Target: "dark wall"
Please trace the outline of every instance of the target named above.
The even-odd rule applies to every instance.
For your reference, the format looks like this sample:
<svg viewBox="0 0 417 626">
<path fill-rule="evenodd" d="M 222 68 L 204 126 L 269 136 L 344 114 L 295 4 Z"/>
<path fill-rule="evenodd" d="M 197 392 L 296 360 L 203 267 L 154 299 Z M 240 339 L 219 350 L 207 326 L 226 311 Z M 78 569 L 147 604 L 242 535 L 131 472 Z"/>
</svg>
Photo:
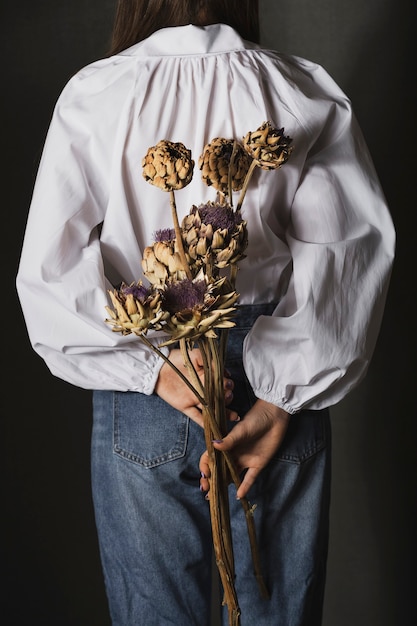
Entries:
<svg viewBox="0 0 417 626">
<path fill-rule="evenodd" d="M 7 262 L 5 301 L 10 327 L 4 329 L 3 338 L 7 343 L 2 357 L 7 370 L 2 399 L 2 459 L 6 465 L 2 475 L 5 491 L 2 501 L 2 549 L 5 553 L 1 560 L 4 570 L 0 608 L 0 621 L 7 626 L 105 626 L 110 624 L 100 567 L 90 491 L 89 451 L 91 426 L 90 393 L 73 387 L 51 376 L 43 362 L 30 348 L 15 294 L 14 282 L 30 197 L 46 131 L 57 96 L 69 77 L 83 65 L 106 53 L 114 7 L 114 1 L 73 0 L 69 3 L 48 0 L 1 3 L 3 34 L 1 42 L 3 65 L 2 119 L 3 133 L 2 183 L 4 216 L 3 231 L 6 245 L 2 248 Z"/>
<path fill-rule="evenodd" d="M 417 203 L 415 175 L 417 160 L 413 146 L 417 138 L 415 65 L 416 51 L 414 28 L 416 11 L 415 0 L 280 0 L 276 2 L 260 1 L 263 12 L 263 36 L 269 45 L 315 60 L 325 66 L 351 99 L 365 135 L 390 206 L 397 233 L 397 253 L 383 325 L 372 365 L 365 382 L 333 411 L 334 461 L 329 569 L 324 626 L 408 626 L 417 622 L 417 613 L 413 599 L 416 592 L 416 423 L 417 413 L 413 392 L 417 382 L 415 361 L 417 354 L 416 323 L 417 319 L 413 214 Z"/>
<path fill-rule="evenodd" d="M 397 253 L 384 321 L 372 366 L 365 381 L 333 411 L 334 467 L 331 540 L 324 626 L 410 626 L 415 623 L 415 543 L 416 505 L 415 456 L 416 317 L 414 236 L 416 141 L 413 17 L 414 2 L 387 0 L 299 0 L 261 1 L 263 39 L 269 46 L 310 58 L 324 65 L 352 99 L 390 205 L 398 236 Z M 115 2 L 76 0 L 58 3 L 48 0 L 2 3 L 2 91 L 3 152 L 2 167 L 4 296 L 2 304 L 3 333 L 2 460 L 2 563 L 4 569 L 0 617 L 6 626 L 107 626 L 109 622 L 99 561 L 89 483 L 89 450 L 91 423 L 90 394 L 54 378 L 30 348 L 15 292 L 14 282 L 32 188 L 45 135 L 56 97 L 73 72 L 106 52 Z"/>
</svg>

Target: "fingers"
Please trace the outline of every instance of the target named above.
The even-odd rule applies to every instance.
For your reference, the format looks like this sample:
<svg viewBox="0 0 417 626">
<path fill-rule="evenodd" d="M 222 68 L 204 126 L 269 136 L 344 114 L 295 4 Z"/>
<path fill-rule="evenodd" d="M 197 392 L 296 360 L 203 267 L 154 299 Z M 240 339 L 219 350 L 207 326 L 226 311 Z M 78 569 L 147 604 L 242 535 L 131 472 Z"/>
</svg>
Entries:
<svg viewBox="0 0 417 626">
<path fill-rule="evenodd" d="M 228 405 L 232 402 L 234 396 L 233 395 L 234 383 L 232 379 L 225 376 L 224 381 L 224 392 L 225 404 Z"/>
<path fill-rule="evenodd" d="M 209 492 L 209 479 L 211 475 L 210 471 L 208 451 L 205 451 L 200 458 L 199 468 L 201 473 L 200 484 L 200 488 L 202 491 Z"/>
<path fill-rule="evenodd" d="M 243 479 L 236 493 L 236 498 L 239 499 L 246 497 L 250 489 L 254 484 L 260 472 L 259 468 L 249 468 L 244 475 Z"/>
<path fill-rule="evenodd" d="M 229 409 L 227 409 L 226 412 L 227 417 L 229 421 L 234 422 L 239 422 L 241 418 L 240 417 L 237 412 Z"/>
<path fill-rule="evenodd" d="M 242 481 L 237 490 L 236 495 L 236 499 L 240 499 L 246 497 L 249 491 L 256 481 L 261 469 L 256 467 L 251 468 L 247 468 L 243 476 Z M 200 457 L 200 470 L 201 474 L 200 483 L 200 487 L 201 491 L 207 492 L 206 499 L 209 499 L 209 493 L 210 485 L 209 480 L 211 476 L 209 462 L 209 457 L 207 451 Z M 215 448 L 224 450 L 233 447 L 233 443 L 230 441 L 229 436 L 222 441 L 212 442 Z M 239 472 L 242 468 L 235 467 Z"/>
<path fill-rule="evenodd" d="M 240 475 L 245 472 L 237 490 L 237 498 L 245 497 L 257 479 L 262 470 L 266 467 L 273 457 L 284 439 L 290 418 L 289 414 L 282 409 L 262 400 L 258 400 L 245 415 L 243 420 L 239 421 L 235 412 L 230 411 L 229 416 L 238 422 L 223 439 L 213 441 L 213 445 L 216 450 L 228 452 L 232 457 L 236 472 Z M 201 462 L 202 481 L 200 486 L 205 490 L 209 489 L 210 470 L 207 457 L 203 456 Z"/>
</svg>

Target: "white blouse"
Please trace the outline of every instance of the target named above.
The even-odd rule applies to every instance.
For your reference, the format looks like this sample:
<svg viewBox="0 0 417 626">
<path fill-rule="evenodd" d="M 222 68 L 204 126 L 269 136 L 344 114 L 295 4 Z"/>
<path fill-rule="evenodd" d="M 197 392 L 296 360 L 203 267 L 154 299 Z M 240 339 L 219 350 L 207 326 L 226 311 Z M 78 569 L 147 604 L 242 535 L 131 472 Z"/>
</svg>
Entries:
<svg viewBox="0 0 417 626">
<path fill-rule="evenodd" d="M 240 138 L 267 120 L 293 138 L 294 149 L 288 162 L 279 171 L 256 170 L 242 208 L 249 238 L 246 258 L 239 263 L 237 286 L 241 304 L 278 302 L 274 315 L 259 317 L 244 343 L 244 368 L 257 396 L 294 413 L 304 407 L 316 409 L 335 404 L 357 385 L 367 371 L 379 330 L 394 253 L 395 235 L 392 221 L 366 146 L 346 96 L 321 66 L 300 58 L 278 53 L 244 41 L 227 25 L 187 26 L 163 29 L 121 53 L 86 66 L 69 81 L 56 103 L 34 189 L 16 284 L 32 346 L 55 376 L 82 388 L 152 393 L 162 361 L 134 335 L 122 336 L 105 324 L 108 290 L 122 281 L 128 283 L 142 279 L 141 260 L 144 247 L 152 243 L 155 230 L 172 227 L 169 194 L 147 183 L 142 175 L 142 157 L 161 139 L 184 143 L 197 163 L 204 146 L 215 137 Z M 180 219 L 196 204 L 215 199 L 215 190 L 205 185 L 196 164 L 192 183 L 175 194 Z"/>
</svg>

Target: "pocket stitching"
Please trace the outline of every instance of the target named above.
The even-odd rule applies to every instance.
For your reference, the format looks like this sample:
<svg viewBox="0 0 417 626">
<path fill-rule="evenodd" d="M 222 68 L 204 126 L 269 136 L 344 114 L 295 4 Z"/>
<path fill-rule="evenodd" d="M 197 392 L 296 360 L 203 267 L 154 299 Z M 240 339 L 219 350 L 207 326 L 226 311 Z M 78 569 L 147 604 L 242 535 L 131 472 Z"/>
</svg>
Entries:
<svg viewBox="0 0 417 626">
<path fill-rule="evenodd" d="M 320 442 L 304 451 L 305 452 L 301 455 L 284 454 L 280 455 L 279 452 L 275 458 L 279 461 L 288 462 L 293 464 L 300 465 L 311 458 L 325 448 L 326 443 L 323 439 Z"/>
<path fill-rule="evenodd" d="M 145 458 L 120 446 L 121 433 L 120 432 L 120 416 L 122 412 L 119 401 L 120 393 L 115 391 L 113 405 L 113 435 L 114 439 L 113 446 L 113 451 L 118 457 L 143 467 L 146 469 L 150 469 L 183 457 L 185 456 L 189 429 L 189 419 L 184 415 L 177 411 L 183 421 L 178 427 L 178 434 L 175 442 L 167 452 L 149 458 Z"/>
</svg>

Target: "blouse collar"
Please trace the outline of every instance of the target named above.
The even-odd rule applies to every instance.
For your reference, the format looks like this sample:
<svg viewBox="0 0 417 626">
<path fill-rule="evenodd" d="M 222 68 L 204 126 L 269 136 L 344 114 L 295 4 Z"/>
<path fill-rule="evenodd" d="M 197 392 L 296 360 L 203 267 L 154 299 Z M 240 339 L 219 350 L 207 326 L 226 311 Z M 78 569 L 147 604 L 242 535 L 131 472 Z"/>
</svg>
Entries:
<svg viewBox="0 0 417 626">
<path fill-rule="evenodd" d="M 226 52 L 258 47 L 253 43 L 244 41 L 232 27 L 221 23 L 204 26 L 196 26 L 191 24 L 184 26 L 171 27 L 160 29 L 144 40 L 122 52 L 121 55 L 133 56 L 137 55 L 152 56 L 160 56 L 195 55 Z"/>
</svg>

